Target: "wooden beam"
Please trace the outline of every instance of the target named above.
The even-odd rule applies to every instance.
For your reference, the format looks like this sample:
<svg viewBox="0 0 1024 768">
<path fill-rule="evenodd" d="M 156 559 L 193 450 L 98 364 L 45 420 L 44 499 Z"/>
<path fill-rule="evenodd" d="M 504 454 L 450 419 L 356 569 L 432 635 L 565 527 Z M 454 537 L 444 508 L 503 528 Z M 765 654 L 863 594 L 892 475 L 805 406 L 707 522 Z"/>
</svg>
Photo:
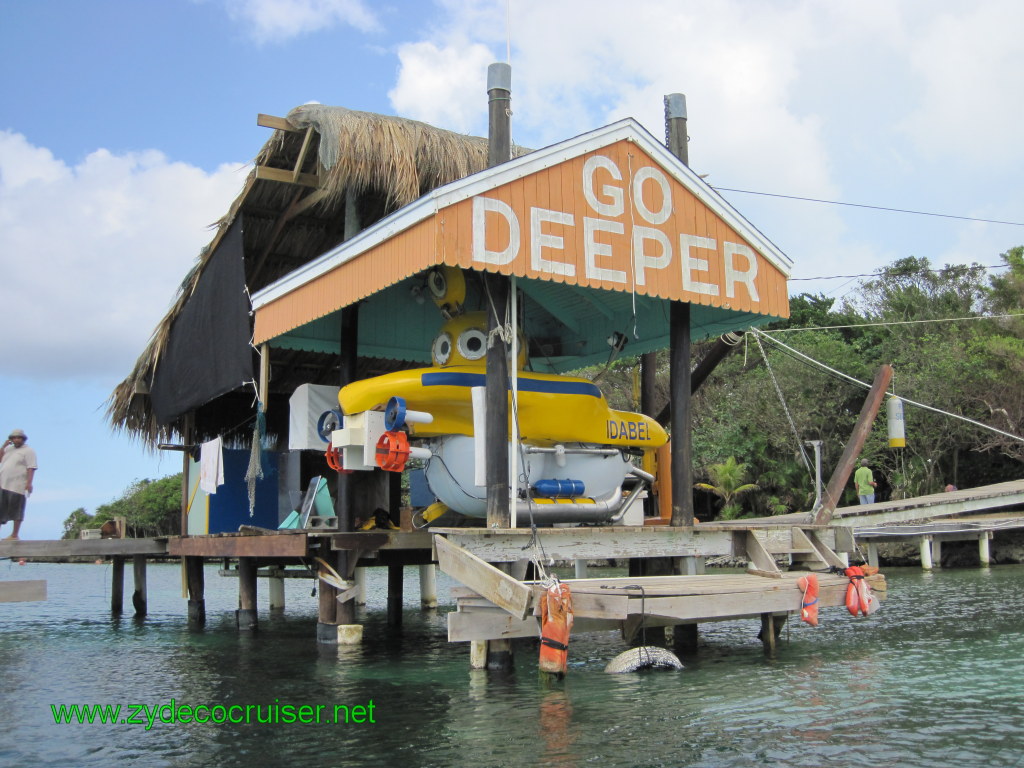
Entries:
<svg viewBox="0 0 1024 768">
<path fill-rule="evenodd" d="M 526 618 L 532 607 L 532 588 L 445 539 L 441 536 L 434 536 L 434 542 L 439 566 L 442 571 L 514 616 L 521 619 Z"/>
<path fill-rule="evenodd" d="M 15 602 L 43 601 L 47 600 L 47 582 L 43 580 L 5 581 L 0 581 L 0 603 Z"/>
<path fill-rule="evenodd" d="M 292 171 L 284 169 L 273 168 L 266 166 L 256 166 L 256 178 L 262 180 L 274 181 L 278 182 L 298 184 L 304 186 L 316 188 L 319 187 L 319 177 L 315 174 L 301 173 L 296 179 Z"/>
<path fill-rule="evenodd" d="M 0 557 L 54 557 L 83 556 L 87 557 L 126 556 L 141 554 L 166 554 L 168 550 L 167 539 L 112 539 L 36 540 L 0 541 Z"/>
<path fill-rule="evenodd" d="M 765 548 L 752 530 L 747 530 L 745 538 L 745 543 L 748 561 L 755 571 L 772 575 L 781 573 L 773 557 Z"/>
<path fill-rule="evenodd" d="M 307 535 L 303 533 L 291 534 L 256 536 L 210 536 L 169 539 L 167 550 L 171 556 L 222 557 L 307 557 Z"/>
<path fill-rule="evenodd" d="M 885 393 L 894 371 L 890 365 L 884 363 L 878 370 L 870 390 L 863 404 L 859 417 L 852 434 L 822 496 L 821 506 L 815 514 L 814 524 L 825 525 L 829 523 L 864 444 L 871 430 L 873 422 L 884 399 Z"/>
<path fill-rule="evenodd" d="M 292 124 L 285 118 L 259 113 L 257 117 L 257 126 L 292 132 L 299 132 L 301 129 Z"/>
<path fill-rule="evenodd" d="M 313 128 L 311 124 L 307 129 L 293 170 L 293 183 L 298 183 L 309 147 L 310 147 L 313 133 Z"/>
<path fill-rule="evenodd" d="M 817 557 L 830 567 L 845 569 L 848 565 L 839 556 L 821 541 L 816 532 L 810 531 L 806 532 L 794 527 L 793 531 L 794 541 L 798 539 L 809 544 Z"/>
</svg>

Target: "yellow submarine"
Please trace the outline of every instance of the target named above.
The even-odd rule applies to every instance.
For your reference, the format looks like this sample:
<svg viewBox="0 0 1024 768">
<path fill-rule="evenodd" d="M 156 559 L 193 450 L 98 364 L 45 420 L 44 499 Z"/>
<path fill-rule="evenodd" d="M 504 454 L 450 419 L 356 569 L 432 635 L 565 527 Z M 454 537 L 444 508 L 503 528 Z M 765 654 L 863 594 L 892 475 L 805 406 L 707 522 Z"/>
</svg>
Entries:
<svg viewBox="0 0 1024 768">
<path fill-rule="evenodd" d="M 351 383 L 339 391 L 343 427 L 332 432 L 331 443 L 345 470 L 375 469 L 402 471 L 410 457 L 423 460 L 426 483 L 435 497 L 448 508 L 470 517 L 486 517 L 486 490 L 478 464 L 484 460 L 476 436 L 483 433 L 480 393 L 486 382 L 487 320 L 485 312 L 464 312 L 465 278 L 457 268 L 439 267 L 427 274 L 427 287 L 446 320 L 432 344 L 432 366 L 396 372 Z M 665 445 L 668 434 L 654 419 L 638 413 L 611 409 L 599 388 L 589 379 L 527 371 L 527 341 L 520 332 L 515 401 L 508 409 L 518 428 L 520 452 L 516 509 L 520 520 L 531 518 L 538 523 L 613 523 L 619 520 L 651 476 L 634 466 L 629 458 Z M 624 494 L 622 485 L 631 477 L 632 493 Z"/>
</svg>

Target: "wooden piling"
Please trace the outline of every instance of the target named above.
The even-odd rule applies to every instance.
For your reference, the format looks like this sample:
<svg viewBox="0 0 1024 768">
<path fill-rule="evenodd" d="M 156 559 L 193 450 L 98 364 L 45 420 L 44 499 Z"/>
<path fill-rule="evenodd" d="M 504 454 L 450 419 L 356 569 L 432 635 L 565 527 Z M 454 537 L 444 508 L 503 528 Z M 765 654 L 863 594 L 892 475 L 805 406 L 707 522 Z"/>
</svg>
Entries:
<svg viewBox="0 0 1024 768">
<path fill-rule="evenodd" d="M 147 564 L 145 555 L 133 555 L 133 566 L 134 588 L 132 599 L 134 609 L 137 616 L 145 616 L 147 613 L 147 577 L 146 568 Z"/>
<path fill-rule="evenodd" d="M 285 609 L 285 600 L 284 579 L 280 574 L 282 569 L 278 566 L 275 566 L 270 569 L 270 575 L 268 579 L 269 607 L 270 611 L 280 612 Z"/>
<path fill-rule="evenodd" d="M 255 558 L 245 557 L 240 557 L 238 562 L 239 584 L 239 607 L 236 613 L 237 626 L 240 631 L 255 631 L 257 627 L 257 568 Z"/>
<path fill-rule="evenodd" d="M 111 558 L 112 566 L 111 599 L 111 613 L 120 615 L 123 611 L 124 575 L 124 557 L 115 555 Z"/>
<path fill-rule="evenodd" d="M 188 592 L 188 625 L 195 627 L 203 626 L 205 622 L 205 583 L 203 563 L 203 557 L 187 556 L 185 560 L 187 588 Z"/>
<path fill-rule="evenodd" d="M 436 568 L 434 564 L 431 563 L 427 564 L 421 564 L 419 567 L 421 608 L 426 609 L 433 609 L 438 607 L 436 579 Z"/>
<path fill-rule="evenodd" d="M 992 536 L 992 531 L 984 531 L 979 537 L 979 557 L 981 566 L 987 567 L 991 564 L 990 545 L 990 540 Z"/>
<path fill-rule="evenodd" d="M 402 622 L 403 586 L 404 567 L 400 565 L 388 565 L 387 615 L 387 622 L 390 627 L 401 628 Z"/>
<path fill-rule="evenodd" d="M 876 542 L 868 541 L 867 544 L 867 559 L 869 565 L 877 568 L 879 565 L 878 546 Z"/>
<path fill-rule="evenodd" d="M 931 536 L 922 536 L 919 540 L 919 545 L 922 569 L 931 571 L 933 567 L 931 541 Z"/>
<path fill-rule="evenodd" d="M 829 525 L 847 482 L 870 432 L 875 418 L 884 399 L 887 387 L 892 378 L 893 370 L 889 364 L 883 364 L 877 371 L 872 386 L 865 399 L 857 422 L 851 436 L 823 494 L 821 505 L 815 515 L 814 524 L 819 525 Z"/>
</svg>

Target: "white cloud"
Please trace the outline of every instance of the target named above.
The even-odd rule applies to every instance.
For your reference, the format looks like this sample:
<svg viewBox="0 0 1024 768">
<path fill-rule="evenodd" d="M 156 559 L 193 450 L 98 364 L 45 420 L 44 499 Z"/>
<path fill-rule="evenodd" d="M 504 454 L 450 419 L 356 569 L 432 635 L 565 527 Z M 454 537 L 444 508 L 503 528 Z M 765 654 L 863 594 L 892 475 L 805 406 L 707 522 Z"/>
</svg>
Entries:
<svg viewBox="0 0 1024 768">
<path fill-rule="evenodd" d="M 0 297 L 4 317 L 0 339 L 0 357 L 22 376 L 99 376 L 116 381 L 125 375 L 173 299 L 173 291 L 212 235 L 209 226 L 222 215 L 245 181 L 242 165 L 224 165 L 212 173 L 181 163 L 173 163 L 156 150 L 118 155 L 99 149 L 71 167 L 17 133 L 0 132 L 0 252 L 3 264 Z"/>
<path fill-rule="evenodd" d="M 439 46 L 431 42 L 420 42 L 401 46 L 398 51 L 400 70 L 396 86 L 387 94 L 398 113 L 460 132 L 468 132 L 478 127 L 481 104 L 486 115 L 486 67 L 495 60 L 489 48 L 481 44 L 452 44 Z"/>
<path fill-rule="evenodd" d="M 301 35 L 326 29 L 339 25 L 348 25 L 364 32 L 376 29 L 378 25 L 375 15 L 362 0 L 225 0 L 230 17 L 245 23 L 256 41 L 262 43 L 278 41 L 282 42 Z"/>
<path fill-rule="evenodd" d="M 982 0 L 968 5 L 950 0 L 862 0 L 850 2 L 719 0 L 702 4 L 663 0 L 634 0 L 626 6 L 616 0 L 519 0 L 511 6 L 513 140 L 526 146 L 541 147 L 629 115 L 639 120 L 658 139 L 663 135 L 662 95 L 685 92 L 689 106 L 690 164 L 714 185 L 824 199 L 968 215 L 970 211 L 1018 210 L 1024 199 L 1010 178 L 1024 150 L 1015 134 L 1024 117 L 1024 50 L 1014 37 L 1024 21 L 1024 6 L 1009 0 Z M 732 194 L 731 201 L 796 261 L 795 274 L 804 276 L 869 272 L 910 253 L 940 261 L 975 245 L 973 259 L 992 259 L 1017 232 L 987 228 L 984 239 L 968 224 Z M 480 134 L 486 133 L 483 48 L 505 58 L 504 8 L 478 0 L 442 0 L 440 15 L 400 50 L 435 52 L 435 57 L 403 55 L 392 104 L 401 114 Z M 453 62 L 473 63 L 479 73 L 448 76 Z M 1014 214 L 989 217 L 1017 220 Z"/>
<path fill-rule="evenodd" d="M 1020 30 L 1024 25 L 1024 7 L 1020 3 L 997 0 L 985 3 L 956 5 L 936 14 L 908 40 L 908 59 L 924 86 L 913 110 L 899 125 L 921 150 L 956 164 L 984 165 L 992 168 L 1020 162 L 1024 155 L 1019 139 L 1021 123 L 1024 119 L 1024 49 L 1020 45 Z"/>
</svg>

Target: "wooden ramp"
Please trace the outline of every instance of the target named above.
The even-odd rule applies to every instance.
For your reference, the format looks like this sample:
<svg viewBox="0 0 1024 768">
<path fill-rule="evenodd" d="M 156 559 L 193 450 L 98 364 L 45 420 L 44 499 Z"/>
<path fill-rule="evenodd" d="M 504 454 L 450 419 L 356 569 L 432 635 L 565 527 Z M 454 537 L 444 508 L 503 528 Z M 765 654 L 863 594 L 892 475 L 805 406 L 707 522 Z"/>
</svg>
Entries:
<svg viewBox="0 0 1024 768">
<path fill-rule="evenodd" d="M 841 508 L 837 509 L 831 522 L 833 526 L 853 527 L 872 526 L 887 523 L 898 523 L 976 513 L 1024 504 L 1024 479 L 996 484 L 899 500 Z"/>
<path fill-rule="evenodd" d="M 758 572 L 765 574 L 722 574 L 626 578 L 565 579 L 573 594 L 574 632 L 620 629 L 628 639 L 641 626 L 665 626 L 793 613 L 801 608 L 802 592 L 796 580 L 807 572 Z M 458 610 L 448 615 L 449 641 L 473 641 L 539 636 L 539 598 L 544 588 L 536 582 L 521 582 L 438 535 L 435 544 L 440 569 L 466 586 L 455 590 Z M 818 573 L 820 607 L 844 606 L 848 578 L 831 573 Z M 885 599 L 886 581 L 880 573 L 867 580 L 880 599 Z"/>
</svg>

